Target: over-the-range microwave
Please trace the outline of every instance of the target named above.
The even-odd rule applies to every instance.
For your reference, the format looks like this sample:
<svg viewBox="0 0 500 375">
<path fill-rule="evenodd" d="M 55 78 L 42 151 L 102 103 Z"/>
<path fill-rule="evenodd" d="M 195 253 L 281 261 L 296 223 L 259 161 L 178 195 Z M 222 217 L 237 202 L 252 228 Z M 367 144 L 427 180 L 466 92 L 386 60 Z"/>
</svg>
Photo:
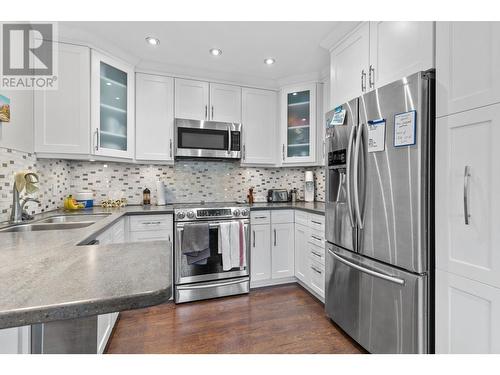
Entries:
<svg viewBox="0 0 500 375">
<path fill-rule="evenodd" d="M 241 159 L 241 124 L 211 121 L 206 121 L 183 119 L 176 118 L 175 121 L 175 157 L 198 158 L 210 158 Z"/>
</svg>

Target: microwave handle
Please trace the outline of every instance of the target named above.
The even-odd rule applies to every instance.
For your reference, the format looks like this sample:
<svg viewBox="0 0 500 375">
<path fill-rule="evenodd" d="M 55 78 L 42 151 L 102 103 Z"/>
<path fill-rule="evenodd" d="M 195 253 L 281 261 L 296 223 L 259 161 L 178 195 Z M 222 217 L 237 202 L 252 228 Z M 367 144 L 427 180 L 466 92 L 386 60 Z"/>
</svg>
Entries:
<svg viewBox="0 0 500 375">
<path fill-rule="evenodd" d="M 229 155 L 231 152 L 231 146 L 232 148 L 231 141 L 231 128 L 229 124 L 228 127 L 228 149 L 227 151 Z"/>
</svg>

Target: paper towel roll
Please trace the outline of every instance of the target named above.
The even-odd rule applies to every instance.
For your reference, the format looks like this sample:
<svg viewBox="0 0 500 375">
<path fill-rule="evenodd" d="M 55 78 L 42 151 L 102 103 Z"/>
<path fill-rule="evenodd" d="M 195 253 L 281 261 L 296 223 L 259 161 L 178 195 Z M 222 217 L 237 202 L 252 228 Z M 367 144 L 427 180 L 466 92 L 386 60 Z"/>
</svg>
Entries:
<svg viewBox="0 0 500 375">
<path fill-rule="evenodd" d="M 160 206 L 166 205 L 166 193 L 165 186 L 163 182 L 164 181 L 158 181 L 156 182 L 157 200 L 157 205 Z"/>
</svg>

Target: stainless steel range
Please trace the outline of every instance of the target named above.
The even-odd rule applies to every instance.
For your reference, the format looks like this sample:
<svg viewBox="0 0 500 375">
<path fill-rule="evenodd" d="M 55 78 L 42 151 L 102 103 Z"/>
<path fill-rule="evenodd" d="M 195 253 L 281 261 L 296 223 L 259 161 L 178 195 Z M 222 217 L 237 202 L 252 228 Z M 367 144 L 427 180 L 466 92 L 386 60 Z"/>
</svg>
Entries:
<svg viewBox="0 0 500 375">
<path fill-rule="evenodd" d="M 211 203 L 181 204 L 174 206 L 175 242 L 174 252 L 175 256 L 174 262 L 175 266 L 175 302 L 180 303 L 245 293 L 249 293 L 249 220 L 250 210 L 247 204 L 231 203 Z M 201 262 L 191 263 L 188 255 L 183 247 L 183 236 L 187 226 L 195 222 L 208 224 L 209 248 L 208 258 Z M 234 242 L 233 246 L 244 244 L 244 255 L 247 261 L 242 265 L 234 267 L 228 267 L 227 263 L 223 264 L 228 259 L 224 259 L 221 250 L 223 240 L 219 231 L 223 228 L 240 228 L 242 239 Z"/>
</svg>

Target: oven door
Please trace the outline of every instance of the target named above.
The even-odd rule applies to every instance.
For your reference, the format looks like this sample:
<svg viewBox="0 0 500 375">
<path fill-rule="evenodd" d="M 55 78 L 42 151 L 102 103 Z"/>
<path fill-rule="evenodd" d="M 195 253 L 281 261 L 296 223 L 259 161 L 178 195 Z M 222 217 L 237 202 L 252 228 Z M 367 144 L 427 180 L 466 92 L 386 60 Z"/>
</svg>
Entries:
<svg viewBox="0 0 500 375">
<path fill-rule="evenodd" d="M 175 119 L 175 153 L 176 157 L 193 157 L 216 158 L 228 158 L 237 159 L 241 157 L 240 146 L 241 124 L 209 121 L 202 121 L 182 119 Z"/>
<path fill-rule="evenodd" d="M 205 265 L 195 264 L 188 264 L 186 255 L 182 253 L 182 237 L 185 223 L 176 223 L 175 242 L 175 284 L 186 284 L 196 282 L 210 281 L 237 277 L 249 275 L 249 244 L 248 233 L 249 220 L 243 220 L 245 241 L 246 245 L 246 252 L 247 266 L 242 268 L 233 268 L 227 271 L 223 271 L 222 259 L 222 255 L 218 253 L 218 230 L 220 222 L 210 222 L 209 236 L 210 256 Z"/>
</svg>

